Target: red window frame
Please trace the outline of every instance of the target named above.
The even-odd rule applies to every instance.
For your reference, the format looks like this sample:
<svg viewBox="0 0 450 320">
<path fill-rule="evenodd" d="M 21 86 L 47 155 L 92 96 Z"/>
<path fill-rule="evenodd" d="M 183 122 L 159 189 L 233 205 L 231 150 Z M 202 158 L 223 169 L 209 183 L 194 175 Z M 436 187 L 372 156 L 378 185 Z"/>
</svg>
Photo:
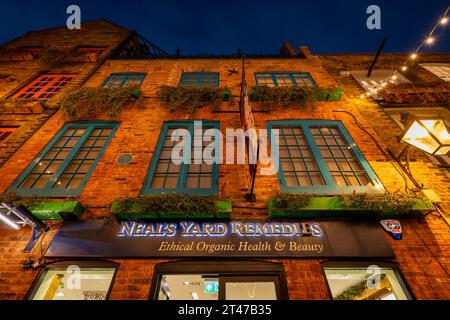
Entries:
<svg viewBox="0 0 450 320">
<path fill-rule="evenodd" d="M 14 94 L 11 98 L 20 99 L 31 99 L 33 98 L 41 100 L 47 100 L 51 98 L 59 92 L 73 77 L 71 74 L 42 74 Z"/>
<path fill-rule="evenodd" d="M 10 135 L 15 131 L 17 127 L 0 127 L 0 144 L 6 140 L 6 138 Z"/>
</svg>

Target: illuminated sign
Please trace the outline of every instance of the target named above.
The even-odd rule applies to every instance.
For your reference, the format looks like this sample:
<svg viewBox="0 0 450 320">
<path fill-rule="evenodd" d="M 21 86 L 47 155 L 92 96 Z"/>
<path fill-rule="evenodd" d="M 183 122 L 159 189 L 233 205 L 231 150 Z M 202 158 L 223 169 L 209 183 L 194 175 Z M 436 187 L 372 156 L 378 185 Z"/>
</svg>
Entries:
<svg viewBox="0 0 450 320">
<path fill-rule="evenodd" d="M 213 293 L 218 293 L 219 289 L 219 285 L 218 280 L 205 280 L 204 283 L 204 292 L 208 294 Z"/>
<path fill-rule="evenodd" d="M 202 223 L 184 221 L 177 223 L 171 223 L 161 222 L 155 223 L 133 222 L 122 222 L 118 237 L 172 237 L 179 235 L 182 237 L 224 237 L 228 236 L 253 237 L 320 237 L 324 234 L 319 223 L 304 223 L 282 222 L 254 222 L 234 221 L 227 223 L 217 222 L 219 223 Z"/>
<path fill-rule="evenodd" d="M 393 258 L 394 254 L 377 223 L 368 221 L 283 221 L 265 220 L 197 221 L 129 221 L 118 223 L 107 220 L 88 220 L 65 222 L 54 237 L 45 257 L 62 258 L 100 257 L 105 258 L 179 258 L 184 257 L 265 258 L 303 258 L 318 257 L 323 258 L 332 257 L 355 258 L 373 257 L 378 258 Z"/>
</svg>

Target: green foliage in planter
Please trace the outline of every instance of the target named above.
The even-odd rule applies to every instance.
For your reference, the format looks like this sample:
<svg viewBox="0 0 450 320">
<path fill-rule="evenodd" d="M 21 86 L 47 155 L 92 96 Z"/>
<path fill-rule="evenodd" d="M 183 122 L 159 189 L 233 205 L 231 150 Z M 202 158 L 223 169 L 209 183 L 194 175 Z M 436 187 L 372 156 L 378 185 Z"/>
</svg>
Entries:
<svg viewBox="0 0 450 320">
<path fill-rule="evenodd" d="M 310 202 L 313 197 L 313 195 L 306 193 L 278 193 L 272 198 L 273 208 L 280 209 L 284 209 L 297 210 L 306 207 Z"/>
<path fill-rule="evenodd" d="M 167 104 L 170 112 L 175 112 L 180 109 L 185 108 L 194 113 L 198 108 L 207 104 L 212 104 L 216 110 L 222 102 L 227 100 L 232 104 L 232 96 L 228 88 L 193 87 L 167 86 L 161 86 L 157 93 L 157 97 L 162 101 Z"/>
<path fill-rule="evenodd" d="M 345 206 L 361 209 L 373 211 L 404 213 L 410 212 L 418 202 L 427 202 L 427 199 L 419 195 L 404 193 L 386 193 L 382 194 L 360 193 L 353 193 L 355 194 L 343 195 L 341 197 Z"/>
<path fill-rule="evenodd" d="M 368 276 L 366 276 L 364 280 L 357 284 L 353 286 L 352 286 L 340 294 L 334 297 L 335 300 L 353 300 L 358 297 L 362 295 L 367 288 L 368 290 L 367 281 Z M 380 276 L 381 280 L 385 278 L 385 276 L 387 275 L 383 274 Z"/>
<path fill-rule="evenodd" d="M 17 194 L 18 193 L 14 191 L 3 195 L 0 195 L 0 202 L 9 203 L 14 205 L 15 206 L 23 205 L 27 207 L 34 203 L 42 201 L 47 201 L 47 199 L 46 198 L 36 197 L 22 197 Z"/>
<path fill-rule="evenodd" d="M 125 198 L 115 201 L 111 210 L 115 214 L 127 213 L 136 214 L 137 218 L 140 215 L 148 215 L 155 214 L 164 216 L 166 214 L 179 214 L 180 216 L 189 215 L 194 215 L 204 213 L 217 213 L 219 209 L 216 204 L 217 198 L 212 196 L 190 196 L 174 193 L 158 195 L 149 195 L 132 198 Z"/>
<path fill-rule="evenodd" d="M 110 117 L 115 117 L 120 113 L 122 108 L 126 103 L 136 101 L 142 102 L 142 95 L 139 87 L 111 88 L 95 88 L 81 87 L 83 88 L 78 88 L 66 94 L 60 103 L 61 108 L 67 117 L 70 118 L 91 117 L 98 113 L 107 113 Z"/>
<path fill-rule="evenodd" d="M 253 101 L 258 101 L 262 102 L 271 106 L 276 106 L 280 107 L 295 104 L 302 106 L 305 106 L 307 102 L 314 101 L 316 100 L 317 88 L 312 86 L 292 87 L 277 87 L 261 86 L 251 87 L 249 94 L 249 98 Z"/>
</svg>

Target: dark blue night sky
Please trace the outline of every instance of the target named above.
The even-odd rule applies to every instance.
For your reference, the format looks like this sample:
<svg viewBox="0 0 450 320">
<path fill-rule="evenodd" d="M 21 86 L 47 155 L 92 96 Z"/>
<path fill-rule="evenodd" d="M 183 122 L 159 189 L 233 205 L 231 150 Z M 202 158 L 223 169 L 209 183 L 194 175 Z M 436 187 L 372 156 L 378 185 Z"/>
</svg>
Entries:
<svg viewBox="0 0 450 320">
<path fill-rule="evenodd" d="M 327 1 L 323 0 L 272 1 L 260 0 L 223 1 L 211 0 L 167 0 L 163 1 L 125 0 L 120 1 L 112 0 L 27 0 L 1 0 L 0 5 L 0 42 L 3 43 L 28 31 L 57 26 L 64 25 L 67 17 L 65 12 L 68 5 L 77 3 L 81 8 L 83 21 L 99 18 L 104 18 L 138 32 L 171 54 L 179 47 L 184 54 L 198 54 L 202 53 L 221 54 L 234 53 L 239 46 L 247 53 L 277 53 L 283 41 L 290 40 L 295 46 L 308 45 L 314 53 L 363 52 L 375 52 L 384 35 L 389 38 L 384 51 L 391 52 L 403 52 L 413 50 L 438 20 L 440 16 L 450 4 L 450 0 L 370 0 Z M 366 28 L 366 7 L 372 4 L 380 5 L 382 12 L 382 29 L 374 31 Z M 437 33 L 437 41 L 431 51 L 450 51 L 450 23 L 444 30 Z"/>
</svg>

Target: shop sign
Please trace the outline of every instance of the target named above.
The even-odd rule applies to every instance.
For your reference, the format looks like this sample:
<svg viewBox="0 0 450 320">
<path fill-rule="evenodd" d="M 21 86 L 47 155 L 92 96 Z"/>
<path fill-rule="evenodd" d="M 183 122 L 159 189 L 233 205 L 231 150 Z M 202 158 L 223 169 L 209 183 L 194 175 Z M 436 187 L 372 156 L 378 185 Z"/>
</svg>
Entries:
<svg viewBox="0 0 450 320">
<path fill-rule="evenodd" d="M 317 222 L 305 221 L 248 221 L 204 222 L 181 221 L 175 222 L 150 222 L 129 221 L 120 223 L 103 220 L 67 221 L 57 232 L 46 254 L 47 257 L 94 257 L 117 258 L 169 258 L 192 257 L 238 257 L 242 258 L 257 257 L 301 258 L 314 257 L 377 257 L 390 258 L 394 257 L 393 252 L 376 223 L 368 221 L 321 221 Z"/>
</svg>

